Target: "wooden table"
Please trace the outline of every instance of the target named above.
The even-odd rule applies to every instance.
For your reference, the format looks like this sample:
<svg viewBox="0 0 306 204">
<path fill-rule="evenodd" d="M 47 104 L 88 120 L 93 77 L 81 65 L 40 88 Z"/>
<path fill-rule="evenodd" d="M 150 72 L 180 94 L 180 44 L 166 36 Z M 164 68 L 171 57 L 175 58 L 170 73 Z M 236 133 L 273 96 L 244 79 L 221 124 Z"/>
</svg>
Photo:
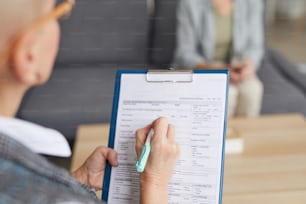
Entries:
<svg viewBox="0 0 306 204">
<path fill-rule="evenodd" d="M 230 121 L 229 125 L 236 128 L 243 137 L 245 144 L 243 153 L 236 155 L 226 155 L 225 164 L 225 173 L 224 184 L 223 203 L 228 204 L 256 204 L 261 203 L 278 204 L 285 203 L 302 204 L 306 204 L 306 122 L 304 116 L 297 114 L 289 115 L 270 115 L 248 119 L 242 118 L 235 119 Z M 98 124 L 96 125 L 85 125 L 79 127 L 73 154 L 71 170 L 75 169 L 82 164 L 89 154 L 93 151 L 96 146 L 107 144 L 109 126 Z"/>
</svg>

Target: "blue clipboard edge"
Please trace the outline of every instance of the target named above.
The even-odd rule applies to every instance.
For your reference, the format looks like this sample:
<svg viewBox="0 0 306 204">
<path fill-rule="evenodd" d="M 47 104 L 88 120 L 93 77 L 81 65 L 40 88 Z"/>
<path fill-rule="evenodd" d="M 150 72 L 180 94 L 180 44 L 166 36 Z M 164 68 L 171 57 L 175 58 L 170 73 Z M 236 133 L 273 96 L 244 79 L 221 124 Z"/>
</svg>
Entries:
<svg viewBox="0 0 306 204">
<path fill-rule="evenodd" d="M 220 179 L 219 200 L 219 204 L 222 204 L 223 188 L 224 172 L 225 148 L 226 137 L 227 125 L 228 106 L 228 101 L 229 89 L 230 75 L 230 71 L 226 70 L 227 74 L 226 91 L 225 111 L 225 113 L 224 118 L 225 116 L 224 123 L 223 139 L 222 150 L 222 155 L 221 166 L 221 170 L 220 175 L 221 175 Z"/>
<path fill-rule="evenodd" d="M 113 102 L 112 112 L 111 119 L 109 135 L 108 147 L 110 148 L 114 148 L 114 142 L 116 129 L 116 125 L 118 109 L 119 98 L 120 94 L 121 78 L 122 74 L 146 74 L 148 70 L 118 70 L 116 74 L 115 84 Z M 107 202 L 108 198 L 110 181 L 111 175 L 111 169 L 112 169 L 111 165 L 107 163 L 105 170 L 104 178 L 103 182 L 102 191 L 102 201 L 103 201 Z"/>
<path fill-rule="evenodd" d="M 118 70 L 116 74 L 114 93 L 111 120 L 110 126 L 108 148 L 114 148 L 114 144 L 116 128 L 116 124 L 118 111 L 119 99 L 120 94 L 121 78 L 122 74 L 146 74 L 149 70 Z M 224 173 L 225 146 L 226 131 L 227 123 L 227 113 L 228 111 L 227 106 L 228 102 L 229 80 L 229 70 L 194 70 L 193 73 L 198 74 L 226 74 L 227 76 L 226 96 L 225 111 L 225 115 L 223 137 L 222 152 L 221 169 L 220 176 L 221 174 L 220 183 L 219 200 L 218 204 L 222 204 L 223 185 Z M 108 202 L 109 187 L 110 185 L 111 172 L 112 168 L 110 164 L 107 163 L 105 171 L 102 189 L 102 201 Z M 171 72 L 171 70 L 168 71 Z"/>
</svg>

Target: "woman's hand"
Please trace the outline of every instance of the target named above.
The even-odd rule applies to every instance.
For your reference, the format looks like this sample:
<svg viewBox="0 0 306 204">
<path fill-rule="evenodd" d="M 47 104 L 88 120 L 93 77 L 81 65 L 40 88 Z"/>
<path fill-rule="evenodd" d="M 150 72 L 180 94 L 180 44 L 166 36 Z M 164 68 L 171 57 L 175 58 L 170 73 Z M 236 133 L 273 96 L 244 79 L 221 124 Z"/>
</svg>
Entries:
<svg viewBox="0 0 306 204">
<path fill-rule="evenodd" d="M 160 203 L 160 204 L 168 202 L 168 184 L 171 178 L 179 153 L 179 147 L 176 142 L 175 137 L 174 127 L 168 123 L 166 118 L 162 117 L 153 122 L 153 124 L 142 129 L 139 129 L 136 133 L 136 151 L 138 158 L 142 148 L 145 143 L 146 138 L 151 128 L 155 129 L 154 130 L 154 135 L 151 141 L 151 150 L 144 172 L 140 175 L 141 195 L 141 203 Z"/>
<path fill-rule="evenodd" d="M 230 69 L 231 73 L 230 75 L 231 83 L 236 84 L 241 83 L 245 81 L 250 79 L 255 76 L 255 68 L 254 63 L 250 60 L 245 60 L 242 64 L 238 65 L 231 66 Z"/>
<path fill-rule="evenodd" d="M 109 148 L 101 146 L 97 148 L 94 151 L 88 158 L 81 167 L 71 174 L 73 175 L 79 182 L 97 190 L 101 190 L 103 181 L 104 173 L 107 161 L 114 167 L 118 166 L 117 153 L 113 150 Z"/>
<path fill-rule="evenodd" d="M 243 69 L 241 70 L 240 79 L 242 82 L 250 79 L 255 76 L 255 67 L 254 63 L 251 60 L 247 59 L 249 60 L 245 60 L 243 64 Z"/>
<path fill-rule="evenodd" d="M 200 63 L 196 65 L 196 69 L 203 70 L 221 70 L 228 69 L 228 68 L 224 63 L 220 62 L 215 62 L 211 64 L 201 63 Z"/>
</svg>

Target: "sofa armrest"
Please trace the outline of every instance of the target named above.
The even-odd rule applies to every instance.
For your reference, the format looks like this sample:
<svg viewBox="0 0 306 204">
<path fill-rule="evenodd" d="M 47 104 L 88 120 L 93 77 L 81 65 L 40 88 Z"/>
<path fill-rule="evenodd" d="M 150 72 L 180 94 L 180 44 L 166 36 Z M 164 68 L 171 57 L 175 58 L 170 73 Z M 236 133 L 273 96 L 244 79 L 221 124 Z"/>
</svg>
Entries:
<svg viewBox="0 0 306 204">
<path fill-rule="evenodd" d="M 287 60 L 285 57 L 275 50 L 268 48 L 266 52 L 266 53 L 271 61 L 277 68 L 280 73 L 288 80 L 298 88 L 306 95 L 306 76 L 300 73 L 297 68 L 296 65 Z"/>
</svg>

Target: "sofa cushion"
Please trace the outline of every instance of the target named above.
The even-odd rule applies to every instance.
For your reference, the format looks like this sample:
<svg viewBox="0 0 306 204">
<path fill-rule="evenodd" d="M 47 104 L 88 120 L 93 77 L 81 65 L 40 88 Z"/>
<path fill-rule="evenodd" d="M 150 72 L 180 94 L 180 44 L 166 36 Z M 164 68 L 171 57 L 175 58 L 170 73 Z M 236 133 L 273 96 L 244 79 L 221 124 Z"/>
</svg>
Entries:
<svg viewBox="0 0 306 204">
<path fill-rule="evenodd" d="M 259 69 L 258 76 L 262 81 L 264 85 L 264 92 L 262 108 L 262 114 L 281 113 L 296 112 L 303 113 L 306 117 L 306 98 L 302 91 L 296 87 L 292 81 L 287 78 L 285 78 L 279 70 L 279 65 L 274 63 L 274 62 L 270 57 L 269 52 L 267 52 L 266 57 L 263 61 L 262 67 Z"/>
<path fill-rule="evenodd" d="M 48 127 L 57 129 L 61 132 L 69 139 L 74 139 L 76 129 L 79 124 L 99 123 L 110 122 L 112 106 L 115 78 L 115 76 L 117 69 L 144 69 L 144 67 L 138 67 L 134 65 L 127 65 L 123 66 L 116 64 L 106 66 L 97 64 L 95 65 L 71 65 L 67 67 L 62 67 L 55 69 L 48 83 L 40 87 L 34 88 L 29 91 L 25 97 L 18 115 L 20 118 L 40 124 Z"/>
<path fill-rule="evenodd" d="M 70 63 L 85 63 L 90 62 L 116 63 L 120 62 L 125 63 L 138 63 L 143 64 L 146 60 L 146 56 L 148 25 L 148 18 L 146 0 L 78 0 L 74 9 L 69 19 L 62 21 L 62 38 L 57 63 L 61 64 Z"/>
</svg>

